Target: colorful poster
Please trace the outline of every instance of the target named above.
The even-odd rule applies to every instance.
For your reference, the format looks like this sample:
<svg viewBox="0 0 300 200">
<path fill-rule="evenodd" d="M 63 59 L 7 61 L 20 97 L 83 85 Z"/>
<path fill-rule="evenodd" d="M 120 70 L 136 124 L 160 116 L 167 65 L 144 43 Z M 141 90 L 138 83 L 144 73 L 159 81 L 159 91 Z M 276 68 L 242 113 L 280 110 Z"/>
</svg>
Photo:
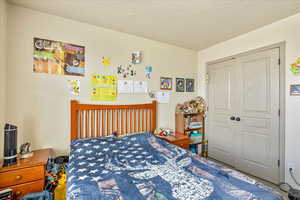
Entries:
<svg viewBox="0 0 300 200">
<path fill-rule="evenodd" d="M 166 77 L 161 77 L 160 80 L 160 86 L 161 90 L 172 90 L 172 78 Z"/>
<path fill-rule="evenodd" d="M 78 80 L 70 80 L 68 81 L 69 83 L 69 88 L 70 94 L 75 96 L 79 96 L 80 90 L 80 81 Z"/>
<path fill-rule="evenodd" d="M 292 67 L 289 69 L 294 75 L 299 76 L 300 74 L 300 58 L 297 58 L 295 62 L 290 65 Z"/>
<path fill-rule="evenodd" d="M 93 74 L 91 78 L 91 100 L 94 101 L 116 101 L 117 95 L 117 77 L 115 76 L 101 75 L 97 74 Z"/>
<path fill-rule="evenodd" d="M 42 73 L 63 75 L 84 76 L 85 72 L 85 47 L 62 42 L 37 38 L 34 38 L 33 71 L 38 73 Z"/>
</svg>

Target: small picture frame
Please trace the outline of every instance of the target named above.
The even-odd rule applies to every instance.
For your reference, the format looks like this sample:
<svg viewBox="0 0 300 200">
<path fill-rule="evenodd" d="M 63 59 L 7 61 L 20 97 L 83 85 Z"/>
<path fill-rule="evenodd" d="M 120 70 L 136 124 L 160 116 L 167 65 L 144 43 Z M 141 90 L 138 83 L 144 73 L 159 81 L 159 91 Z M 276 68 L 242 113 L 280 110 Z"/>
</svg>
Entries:
<svg viewBox="0 0 300 200">
<path fill-rule="evenodd" d="M 290 85 L 290 95 L 293 96 L 300 96 L 300 84 L 294 84 Z"/>
<path fill-rule="evenodd" d="M 172 90 L 172 78 L 166 77 L 161 77 L 160 80 L 160 89 L 163 90 Z"/>
<path fill-rule="evenodd" d="M 195 83 L 194 79 L 185 79 L 186 85 L 186 92 L 194 92 L 194 81 Z"/>
<path fill-rule="evenodd" d="M 176 78 L 176 92 L 185 92 L 185 79 L 183 78 Z"/>
<path fill-rule="evenodd" d="M 132 64 L 140 64 L 142 61 L 142 53 L 140 51 L 136 51 L 132 53 Z"/>
</svg>

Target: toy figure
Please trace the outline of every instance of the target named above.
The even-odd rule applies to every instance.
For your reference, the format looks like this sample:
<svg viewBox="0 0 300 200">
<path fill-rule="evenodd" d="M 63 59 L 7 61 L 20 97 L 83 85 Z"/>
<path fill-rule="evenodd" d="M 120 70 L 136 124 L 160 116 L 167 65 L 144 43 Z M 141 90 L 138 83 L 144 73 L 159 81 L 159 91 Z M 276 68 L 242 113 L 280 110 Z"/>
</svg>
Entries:
<svg viewBox="0 0 300 200">
<path fill-rule="evenodd" d="M 20 148 L 20 152 L 21 158 L 28 158 L 33 156 L 33 152 L 30 152 L 30 143 L 28 142 L 23 144 L 22 144 Z"/>
</svg>

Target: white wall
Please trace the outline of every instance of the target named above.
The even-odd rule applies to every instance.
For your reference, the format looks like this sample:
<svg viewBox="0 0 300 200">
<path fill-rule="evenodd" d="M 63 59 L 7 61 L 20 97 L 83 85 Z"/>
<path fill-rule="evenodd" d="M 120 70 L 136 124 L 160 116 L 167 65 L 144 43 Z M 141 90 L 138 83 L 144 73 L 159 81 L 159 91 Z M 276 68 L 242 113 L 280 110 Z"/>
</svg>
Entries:
<svg viewBox="0 0 300 200">
<path fill-rule="evenodd" d="M 285 140 L 286 150 L 285 152 L 286 156 L 286 163 L 291 162 L 295 163 L 297 178 L 300 181 L 300 126 L 299 120 L 300 118 L 300 97 L 289 95 L 289 84 L 300 84 L 300 77 L 294 76 L 291 73 L 288 69 L 290 64 L 294 62 L 296 58 L 300 57 L 300 14 L 298 14 L 256 30 L 232 39 L 216 45 L 202 51 L 198 52 L 198 70 L 199 80 L 198 78 L 199 89 L 198 94 L 205 96 L 206 90 L 205 78 L 206 70 L 206 64 L 207 62 L 255 49 L 280 42 L 285 41 L 286 43 L 286 91 L 286 125 L 285 132 L 286 136 Z M 286 170 L 286 178 L 289 183 L 294 183 L 291 179 Z"/>
<path fill-rule="evenodd" d="M 5 119 L 5 91 L 6 65 L 6 53 L 5 49 L 6 45 L 6 1 L 4 0 L 0 0 L 0 159 L 3 155 L 3 144 L 4 132 L 3 134 Z"/>
<path fill-rule="evenodd" d="M 59 153 L 66 152 L 69 144 L 70 128 L 70 119 L 69 103 L 71 98 L 68 92 L 67 79 L 75 79 L 77 77 L 52 75 L 33 73 L 33 37 L 38 37 L 62 41 L 85 46 L 86 74 L 85 78 L 78 78 L 81 82 L 81 93 L 79 98 L 80 102 L 90 102 L 89 89 L 90 79 L 90 73 L 103 73 L 103 68 L 99 67 L 102 56 L 111 57 L 113 67 L 109 72 L 116 74 L 116 65 L 121 64 L 129 64 L 131 59 L 131 51 L 141 50 L 143 54 L 143 63 L 136 66 L 137 74 L 136 80 L 145 80 L 144 73 L 144 65 L 152 65 L 154 69 L 153 77 L 149 82 L 149 89 L 159 90 L 159 80 L 160 76 L 196 78 L 197 74 L 197 52 L 146 39 L 86 24 L 14 6 L 8 6 L 8 50 L 7 59 L 9 68 L 7 74 L 7 120 L 18 125 L 19 131 L 19 144 L 26 141 L 31 141 L 33 148 L 52 147 Z M 196 95 L 196 93 L 176 93 L 173 88 L 170 104 L 163 104 L 158 106 L 158 125 L 161 126 L 174 128 L 174 115 L 176 103 L 181 102 Z M 119 95 L 116 104 L 127 104 L 151 102 L 150 98 L 145 94 L 135 95 Z"/>
</svg>

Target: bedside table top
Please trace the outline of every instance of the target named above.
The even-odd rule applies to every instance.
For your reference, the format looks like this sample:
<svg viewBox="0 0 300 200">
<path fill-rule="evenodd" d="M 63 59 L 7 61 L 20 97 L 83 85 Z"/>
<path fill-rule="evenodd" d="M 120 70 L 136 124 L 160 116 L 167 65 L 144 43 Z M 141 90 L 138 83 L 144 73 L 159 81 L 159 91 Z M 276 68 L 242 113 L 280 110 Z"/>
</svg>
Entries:
<svg viewBox="0 0 300 200">
<path fill-rule="evenodd" d="M 159 137 L 167 141 L 172 142 L 184 140 L 189 140 L 189 137 L 186 135 L 181 134 L 179 133 L 175 133 L 175 135 L 166 136 L 162 137 Z"/>
<path fill-rule="evenodd" d="M 3 160 L 0 161 L 0 173 L 13 170 L 30 167 L 35 166 L 46 165 L 48 160 L 48 158 L 52 157 L 53 153 L 52 149 L 49 148 L 47 149 L 33 150 L 34 154 L 31 158 L 21 159 L 18 157 L 17 162 L 16 164 L 9 166 L 5 167 L 1 167 L 3 166 Z"/>
</svg>

